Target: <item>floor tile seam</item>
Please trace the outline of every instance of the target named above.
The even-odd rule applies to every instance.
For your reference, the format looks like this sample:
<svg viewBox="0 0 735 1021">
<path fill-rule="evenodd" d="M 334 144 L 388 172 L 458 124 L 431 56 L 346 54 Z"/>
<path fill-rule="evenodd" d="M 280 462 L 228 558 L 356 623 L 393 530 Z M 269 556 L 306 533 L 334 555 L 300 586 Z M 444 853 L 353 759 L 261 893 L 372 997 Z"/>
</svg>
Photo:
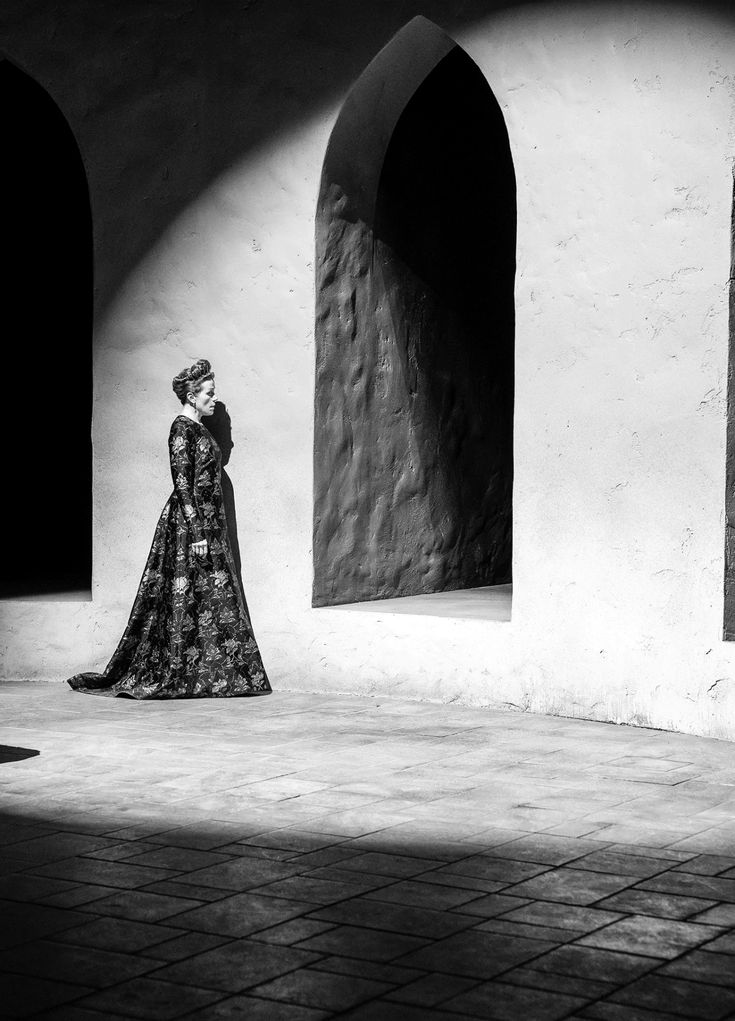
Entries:
<svg viewBox="0 0 735 1021">
<path fill-rule="evenodd" d="M 268 996 L 263 992 L 255 994 L 251 991 L 262 983 L 257 983 L 247 995 L 259 999 L 269 1004 L 280 1004 L 284 1003 L 316 1010 L 330 1011 L 336 1017 L 331 1008 L 320 1006 L 297 999 L 289 999 L 285 996 L 275 997 Z M 358 1002 L 345 1009 L 352 1009 L 375 1002 L 381 1002 L 383 995 L 393 990 L 389 988 L 395 984 L 371 978 L 364 980 L 387 986 L 387 988 Z M 267 982 L 276 981 L 284 976 L 279 975 L 264 981 Z M 361 976 L 343 976 L 347 978 L 357 978 Z M 331 973 L 324 972 L 322 973 L 336 975 L 339 973 Z M 338 1013 L 342 1013 L 341 1007 Z"/>
</svg>

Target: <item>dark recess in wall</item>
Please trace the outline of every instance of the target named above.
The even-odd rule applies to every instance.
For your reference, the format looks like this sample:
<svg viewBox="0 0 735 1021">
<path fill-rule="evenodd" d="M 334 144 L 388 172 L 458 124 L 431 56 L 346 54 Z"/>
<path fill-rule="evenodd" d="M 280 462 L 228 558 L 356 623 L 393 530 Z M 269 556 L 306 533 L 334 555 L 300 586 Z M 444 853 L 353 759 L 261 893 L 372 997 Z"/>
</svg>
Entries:
<svg viewBox="0 0 735 1021">
<path fill-rule="evenodd" d="M 4 117 L 3 142 L 3 243 L 6 273 L 3 304 L 4 335 L 6 339 L 3 380 L 9 423 L 0 527 L 3 542 L 2 597 L 42 595 L 90 588 L 92 561 L 91 423 L 92 247 L 91 215 L 85 171 L 73 134 L 57 106 L 39 85 L 6 59 L 0 62 L 0 87 Z"/>
<path fill-rule="evenodd" d="M 349 97 L 333 134 L 324 168 L 317 222 L 317 275 L 315 435 L 314 605 L 324 605 L 506 583 L 511 578 L 515 229 L 515 181 L 507 134 L 500 109 L 483 75 L 467 55 L 424 19 L 416 19 L 401 34 L 397 50 L 411 33 L 439 59 L 410 94 L 394 125 L 375 125 L 376 111 Z M 365 75 L 384 78 L 390 91 L 389 46 Z M 366 105 L 384 89 L 362 87 Z M 364 161 L 380 160 L 376 175 L 365 171 Z M 399 65 L 393 72 L 406 90 L 405 75 Z"/>
</svg>

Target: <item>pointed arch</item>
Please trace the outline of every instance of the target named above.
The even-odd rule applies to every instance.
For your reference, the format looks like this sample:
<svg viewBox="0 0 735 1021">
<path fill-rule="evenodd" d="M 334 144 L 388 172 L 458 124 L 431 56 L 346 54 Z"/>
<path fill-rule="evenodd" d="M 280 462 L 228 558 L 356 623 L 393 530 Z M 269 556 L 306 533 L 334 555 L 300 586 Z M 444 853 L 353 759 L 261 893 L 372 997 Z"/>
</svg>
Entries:
<svg viewBox="0 0 735 1021">
<path fill-rule="evenodd" d="M 10 548 L 4 556 L 2 590 L 3 597 L 52 597 L 55 593 L 88 592 L 91 585 L 92 517 L 90 420 L 92 400 L 92 225 L 87 178 L 75 137 L 60 109 L 45 89 L 7 58 L 0 59 L 0 80 L 4 113 L 4 153 L 3 240 L 7 283 L 4 313 L 14 332 L 7 334 L 7 361 L 3 380 L 7 400 L 11 397 L 14 431 L 22 450 L 13 467 L 12 485 L 6 485 L 0 528 Z"/>
<path fill-rule="evenodd" d="M 330 138 L 323 166 L 316 220 L 316 356 L 314 478 L 314 606 L 506 583 L 511 576 L 515 232 L 515 180 L 507 133 L 500 109 L 482 72 L 458 45 L 428 20 L 418 16 L 406 25 L 369 65 L 348 94 Z"/>
</svg>

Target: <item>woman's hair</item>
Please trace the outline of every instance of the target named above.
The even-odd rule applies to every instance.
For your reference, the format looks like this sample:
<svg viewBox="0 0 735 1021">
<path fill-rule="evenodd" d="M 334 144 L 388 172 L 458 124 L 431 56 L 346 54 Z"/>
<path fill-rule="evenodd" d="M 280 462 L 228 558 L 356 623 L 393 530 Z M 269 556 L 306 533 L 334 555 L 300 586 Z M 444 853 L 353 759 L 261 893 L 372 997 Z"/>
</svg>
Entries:
<svg viewBox="0 0 735 1021">
<path fill-rule="evenodd" d="M 206 381 L 215 378 L 209 361 L 205 359 L 199 359 L 191 366 L 181 371 L 173 378 L 172 387 L 181 404 L 186 404 L 186 395 L 191 392 L 197 394 Z"/>
</svg>

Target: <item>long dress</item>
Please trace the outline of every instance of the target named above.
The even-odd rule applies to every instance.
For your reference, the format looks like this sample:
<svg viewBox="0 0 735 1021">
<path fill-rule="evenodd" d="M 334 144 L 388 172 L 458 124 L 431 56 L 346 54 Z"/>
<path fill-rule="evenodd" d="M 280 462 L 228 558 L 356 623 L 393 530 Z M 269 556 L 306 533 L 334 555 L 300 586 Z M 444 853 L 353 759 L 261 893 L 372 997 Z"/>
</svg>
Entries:
<svg viewBox="0 0 735 1021">
<path fill-rule="evenodd" d="M 270 693 L 271 689 L 251 626 L 229 543 L 222 493 L 220 448 L 205 426 L 181 414 L 171 423 L 169 450 L 174 489 L 161 515 L 128 623 L 114 655 L 102 674 L 82 673 L 67 680 L 73 689 L 94 694 L 149 699 L 259 695 Z M 190 544 L 206 538 L 209 548 L 206 557 L 196 556 Z"/>
</svg>

